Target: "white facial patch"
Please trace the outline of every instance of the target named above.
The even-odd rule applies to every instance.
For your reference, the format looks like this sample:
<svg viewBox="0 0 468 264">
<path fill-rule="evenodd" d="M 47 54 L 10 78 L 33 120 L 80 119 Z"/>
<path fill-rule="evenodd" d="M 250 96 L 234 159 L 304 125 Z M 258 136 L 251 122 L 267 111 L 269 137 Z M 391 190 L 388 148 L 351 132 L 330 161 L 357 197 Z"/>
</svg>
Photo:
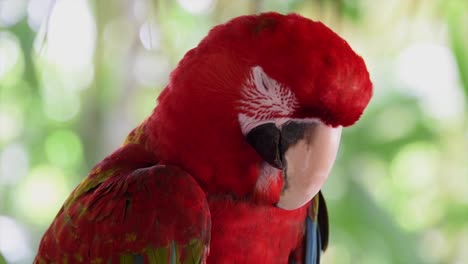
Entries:
<svg viewBox="0 0 468 264">
<path fill-rule="evenodd" d="M 274 122 L 278 126 L 287 121 L 296 108 L 298 108 L 299 104 L 296 97 L 290 89 L 267 75 L 259 65 L 251 68 L 251 73 L 242 89 L 242 95 L 243 97 L 240 103 L 238 118 L 241 128 L 243 134 L 246 135 L 249 131 L 255 127 L 265 123 Z"/>
<path fill-rule="evenodd" d="M 268 192 L 270 186 L 272 182 L 277 181 L 280 175 L 280 171 L 272 166 L 265 162 L 262 166 L 261 170 L 256 183 L 255 189 L 260 192 Z"/>
</svg>

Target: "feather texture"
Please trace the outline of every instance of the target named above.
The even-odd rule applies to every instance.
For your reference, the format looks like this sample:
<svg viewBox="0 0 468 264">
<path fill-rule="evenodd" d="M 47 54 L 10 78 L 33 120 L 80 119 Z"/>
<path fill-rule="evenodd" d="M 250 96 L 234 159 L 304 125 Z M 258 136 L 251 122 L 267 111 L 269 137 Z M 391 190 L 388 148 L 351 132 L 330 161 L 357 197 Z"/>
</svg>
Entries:
<svg viewBox="0 0 468 264">
<path fill-rule="evenodd" d="M 142 139 L 131 138 L 132 133 L 126 144 L 96 167 L 80 184 L 70 196 L 43 237 L 35 263 L 47 263 L 59 261 L 66 263 L 142 263 L 168 263 L 200 263 L 205 260 L 209 243 L 211 226 L 210 213 L 205 194 L 191 176 L 175 166 L 153 165 L 152 155 L 145 151 Z"/>
<path fill-rule="evenodd" d="M 357 121 L 367 105 L 372 94 L 372 86 L 364 62 L 342 38 L 321 23 L 312 21 L 295 14 L 264 13 L 257 15 L 239 17 L 214 28 L 198 46 L 187 53 L 171 75 L 169 83 L 159 97 L 157 106 L 151 116 L 130 134 L 122 147 L 98 164 L 70 195 L 42 239 L 35 263 L 199 263 L 317 263 L 320 255 L 328 243 L 328 222 L 325 203 L 320 193 L 300 209 L 288 211 L 276 207 L 283 182 L 277 171 L 263 170 L 264 161 L 246 140 L 243 132 L 249 127 L 239 123 L 239 116 L 248 123 L 260 119 L 314 119 L 331 126 L 348 126 Z M 260 186 L 261 193 L 256 192 L 256 186 Z"/>
<path fill-rule="evenodd" d="M 328 242 L 328 216 L 324 198 L 321 192 L 319 193 L 310 204 L 308 216 L 306 220 L 306 224 L 305 251 L 306 251 L 305 258 L 305 264 L 319 264 L 322 252 L 326 249 Z"/>
</svg>

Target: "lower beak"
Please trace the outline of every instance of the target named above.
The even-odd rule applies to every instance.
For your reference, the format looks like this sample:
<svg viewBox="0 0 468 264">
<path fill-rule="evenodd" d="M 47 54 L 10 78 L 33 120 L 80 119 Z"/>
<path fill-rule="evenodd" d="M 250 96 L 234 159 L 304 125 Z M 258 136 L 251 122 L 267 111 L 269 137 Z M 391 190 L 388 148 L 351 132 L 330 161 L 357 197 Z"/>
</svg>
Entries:
<svg viewBox="0 0 468 264">
<path fill-rule="evenodd" d="M 307 124 L 303 134 L 302 138 L 294 140 L 286 147 L 283 156 L 283 172 L 284 180 L 283 191 L 277 206 L 281 208 L 290 210 L 298 208 L 302 206 L 312 199 L 320 190 L 325 182 L 333 166 L 337 153 L 341 136 L 341 127 L 333 128 L 318 122 Z M 282 129 L 283 138 L 287 136 L 288 124 L 285 124 Z"/>
<path fill-rule="evenodd" d="M 328 176 L 335 161 L 341 136 L 341 127 L 333 128 L 320 122 L 287 121 L 279 130 L 274 123 L 269 123 L 261 125 L 253 129 L 247 136 L 247 140 L 256 150 L 261 157 L 272 166 L 283 170 L 284 183 L 282 192 L 277 206 L 284 209 L 289 210 L 297 209 L 311 200 L 320 190 Z"/>
</svg>

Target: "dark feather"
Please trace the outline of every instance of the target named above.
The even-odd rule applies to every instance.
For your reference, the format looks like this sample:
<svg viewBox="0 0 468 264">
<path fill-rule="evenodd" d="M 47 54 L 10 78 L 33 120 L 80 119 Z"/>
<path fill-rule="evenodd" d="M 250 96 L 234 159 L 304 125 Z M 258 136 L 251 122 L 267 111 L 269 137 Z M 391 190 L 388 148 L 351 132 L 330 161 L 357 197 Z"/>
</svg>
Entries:
<svg viewBox="0 0 468 264">
<path fill-rule="evenodd" d="M 325 200 L 321 191 L 320 190 L 319 195 L 318 217 L 319 228 L 321 240 L 321 250 L 324 251 L 326 250 L 328 245 L 329 239 L 329 221 L 327 208 Z"/>
<path fill-rule="evenodd" d="M 320 264 L 320 259 L 321 253 L 326 250 L 327 246 L 328 246 L 329 234 L 328 213 L 324 198 L 320 191 L 319 194 L 313 199 L 311 203 L 308 217 L 306 219 L 306 230 L 305 253 L 305 264 Z"/>
</svg>

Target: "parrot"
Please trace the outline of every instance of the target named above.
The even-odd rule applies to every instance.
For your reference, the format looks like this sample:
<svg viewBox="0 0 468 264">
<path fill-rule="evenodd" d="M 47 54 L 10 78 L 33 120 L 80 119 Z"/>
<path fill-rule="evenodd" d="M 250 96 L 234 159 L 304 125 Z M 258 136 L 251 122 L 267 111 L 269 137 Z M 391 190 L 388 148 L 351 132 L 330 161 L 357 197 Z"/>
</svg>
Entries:
<svg viewBox="0 0 468 264">
<path fill-rule="evenodd" d="M 120 147 L 96 165 L 71 193 L 42 237 L 34 263 L 266 263 L 317 264 L 328 245 L 329 237 L 328 211 L 321 189 L 335 163 L 343 128 L 351 126 L 360 119 L 372 96 L 373 88 L 364 59 L 355 53 L 346 41 L 324 24 L 294 13 L 267 12 L 236 17 L 211 29 L 198 45 L 186 53 L 171 73 L 168 82 L 158 97 L 156 105 L 150 115 L 130 132 Z"/>
</svg>

